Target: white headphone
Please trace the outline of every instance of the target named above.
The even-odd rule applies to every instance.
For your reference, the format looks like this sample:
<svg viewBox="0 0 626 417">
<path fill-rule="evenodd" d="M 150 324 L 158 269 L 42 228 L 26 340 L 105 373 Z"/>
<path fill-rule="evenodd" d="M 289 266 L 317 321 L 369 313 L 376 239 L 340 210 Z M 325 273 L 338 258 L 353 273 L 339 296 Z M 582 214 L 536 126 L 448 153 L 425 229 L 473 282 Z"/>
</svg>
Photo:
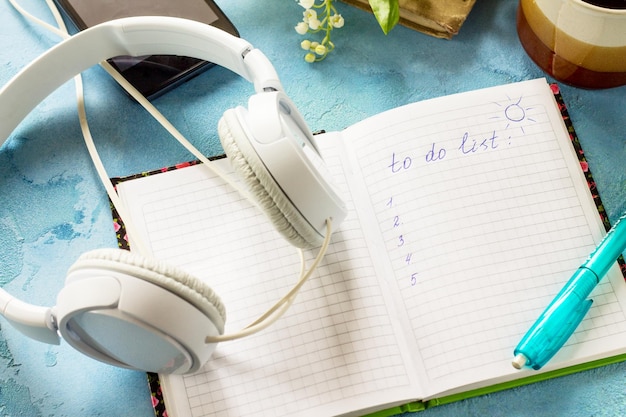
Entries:
<svg viewBox="0 0 626 417">
<path fill-rule="evenodd" d="M 159 54 L 181 55 L 206 60 L 231 70 L 253 83 L 256 93 L 249 100 L 248 108 L 227 109 L 219 123 L 218 131 L 223 148 L 260 206 L 278 230 L 290 243 L 299 248 L 319 246 L 327 235 L 326 220 L 332 219 L 334 229 L 347 216 L 344 204 L 328 181 L 312 135 L 294 104 L 284 93 L 276 72 L 267 58 L 247 42 L 208 25 L 183 19 L 167 17 L 132 17 L 104 23 L 79 33 L 53 47 L 17 74 L 0 92 L 0 147 L 28 113 L 54 90 L 80 72 L 104 60 L 121 55 L 137 56 Z M 218 297 L 206 284 L 177 268 L 118 249 L 99 249 L 82 255 L 69 270 L 65 285 L 58 295 L 55 307 L 38 307 L 19 300 L 0 288 L 0 314 L 25 335 L 45 343 L 59 344 L 61 337 L 79 351 L 100 361 L 122 367 L 153 372 L 182 374 L 196 371 L 208 360 L 217 343 L 207 343 L 205 338 L 224 334 L 225 309 Z"/>
</svg>

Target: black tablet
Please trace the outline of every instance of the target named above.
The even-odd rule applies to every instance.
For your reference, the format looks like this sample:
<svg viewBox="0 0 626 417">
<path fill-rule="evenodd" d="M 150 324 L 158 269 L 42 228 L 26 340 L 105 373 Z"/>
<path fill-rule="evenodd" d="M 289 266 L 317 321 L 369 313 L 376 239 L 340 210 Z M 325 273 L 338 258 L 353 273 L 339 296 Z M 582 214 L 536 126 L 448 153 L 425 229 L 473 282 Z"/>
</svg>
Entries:
<svg viewBox="0 0 626 417">
<path fill-rule="evenodd" d="M 54 0 L 74 25 L 76 30 L 83 30 L 103 22 L 125 17 L 138 16 L 166 16 L 186 18 L 209 24 L 239 37 L 238 31 L 218 6 L 211 0 Z M 142 57 L 133 57 L 123 56 L 110 59 L 110 64 L 147 98 L 154 98 L 213 65 L 205 61 L 187 57 L 162 55 L 153 55 Z"/>
</svg>

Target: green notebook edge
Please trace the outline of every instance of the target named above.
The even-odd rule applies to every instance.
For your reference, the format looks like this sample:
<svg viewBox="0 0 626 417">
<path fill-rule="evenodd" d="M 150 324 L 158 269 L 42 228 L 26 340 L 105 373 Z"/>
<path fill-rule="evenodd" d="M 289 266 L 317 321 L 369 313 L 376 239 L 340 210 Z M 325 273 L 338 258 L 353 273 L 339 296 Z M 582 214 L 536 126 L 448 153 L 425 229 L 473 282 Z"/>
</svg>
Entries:
<svg viewBox="0 0 626 417">
<path fill-rule="evenodd" d="M 493 393 L 523 386 L 584 371 L 590 370 L 596 368 L 626 361 L 626 354 L 623 354 L 615 356 L 601 359 L 577 365 L 530 376 L 515 380 L 501 383 L 460 393 L 424 401 L 416 401 L 369 414 L 363 417 L 389 417 L 408 412 L 419 412 L 434 407 Z"/>
</svg>

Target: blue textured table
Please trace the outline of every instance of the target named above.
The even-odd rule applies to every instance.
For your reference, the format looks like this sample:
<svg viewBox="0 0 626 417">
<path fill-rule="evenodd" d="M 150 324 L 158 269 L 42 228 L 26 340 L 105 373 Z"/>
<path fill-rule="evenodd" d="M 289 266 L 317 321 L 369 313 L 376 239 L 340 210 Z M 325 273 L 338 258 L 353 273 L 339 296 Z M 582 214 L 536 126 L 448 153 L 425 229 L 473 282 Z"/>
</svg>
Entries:
<svg viewBox="0 0 626 417">
<path fill-rule="evenodd" d="M 289 94 L 299 106 L 313 129 L 337 130 L 373 114 L 403 104 L 441 95 L 542 76 L 520 47 L 515 30 L 516 1 L 479 0 L 458 36 L 451 41 L 435 39 L 399 26 L 385 38 L 371 15 L 343 4 L 337 5 L 347 24 L 332 37 L 338 47 L 322 64 L 305 64 L 299 44 L 302 39 L 293 29 L 302 12 L 294 1 L 218 1 L 246 39 L 264 51 L 276 67 Z M 0 285 L 29 302 L 51 306 L 64 280 L 65 272 L 81 252 L 98 247 L 116 247 L 107 200 L 82 143 L 76 116 L 73 86 L 69 83 L 58 90 L 34 111 L 0 150 Z M 0 416 L 119 416 L 148 417 L 152 414 L 145 374 L 105 366 L 81 356 L 65 344 L 52 347 L 25 339 L 0 319 Z M 626 363 L 623 363 L 439 407 L 423 412 L 422 416 L 615 416 L 626 414 Z M 191 159 L 143 110 L 129 100 L 99 68 L 86 71 L 86 98 L 92 130 L 111 176 L 126 175 Z M 610 218 L 615 219 L 626 207 L 626 87 L 603 91 L 585 91 L 564 86 L 562 90 Z M 206 154 L 221 153 L 215 125 L 223 110 L 245 102 L 252 86 L 225 70 L 216 67 L 155 101 L 158 107 Z M 24 20 L 4 0 L 0 4 L 0 84 L 4 84 L 17 71 L 59 40 Z M 42 0 L 26 0 L 23 5 L 51 22 Z"/>
</svg>

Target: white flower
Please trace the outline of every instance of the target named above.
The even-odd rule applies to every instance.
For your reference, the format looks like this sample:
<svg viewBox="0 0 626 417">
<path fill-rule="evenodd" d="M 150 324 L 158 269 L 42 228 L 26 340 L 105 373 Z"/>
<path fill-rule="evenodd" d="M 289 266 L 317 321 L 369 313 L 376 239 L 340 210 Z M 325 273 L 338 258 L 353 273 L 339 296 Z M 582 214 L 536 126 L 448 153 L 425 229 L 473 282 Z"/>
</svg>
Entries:
<svg viewBox="0 0 626 417">
<path fill-rule="evenodd" d="M 303 40 L 300 44 L 301 48 L 306 51 L 304 57 L 305 61 L 311 63 L 323 60 L 331 52 L 335 49 L 335 45 L 331 40 L 331 32 L 335 29 L 344 27 L 344 19 L 336 10 L 333 4 L 336 0 L 320 0 L 319 5 L 317 0 L 295 0 L 304 10 L 302 13 L 302 19 L 294 28 L 299 35 L 316 34 L 323 41 Z M 398 1 L 396 0 L 376 0 L 379 1 Z"/>
<path fill-rule="evenodd" d="M 310 19 L 308 22 L 309 27 L 313 30 L 317 30 L 320 26 L 321 24 L 320 20 L 316 19 Z"/>
<path fill-rule="evenodd" d="M 313 6 L 315 2 L 315 0 L 300 0 L 299 3 L 300 6 L 306 9 L 311 9 Z"/>
<path fill-rule="evenodd" d="M 301 35 L 302 35 L 306 34 L 309 28 L 309 26 L 307 23 L 303 22 L 299 22 L 295 27 L 296 32 Z"/>
<path fill-rule="evenodd" d="M 340 28 L 344 26 L 344 21 L 343 17 L 339 14 L 334 14 L 336 15 L 331 16 L 330 21 L 331 25 L 335 28 Z"/>
<path fill-rule="evenodd" d="M 310 23 L 311 20 L 317 20 L 317 13 L 316 11 L 311 9 L 308 9 L 303 12 L 303 21 L 307 23 Z"/>
</svg>

